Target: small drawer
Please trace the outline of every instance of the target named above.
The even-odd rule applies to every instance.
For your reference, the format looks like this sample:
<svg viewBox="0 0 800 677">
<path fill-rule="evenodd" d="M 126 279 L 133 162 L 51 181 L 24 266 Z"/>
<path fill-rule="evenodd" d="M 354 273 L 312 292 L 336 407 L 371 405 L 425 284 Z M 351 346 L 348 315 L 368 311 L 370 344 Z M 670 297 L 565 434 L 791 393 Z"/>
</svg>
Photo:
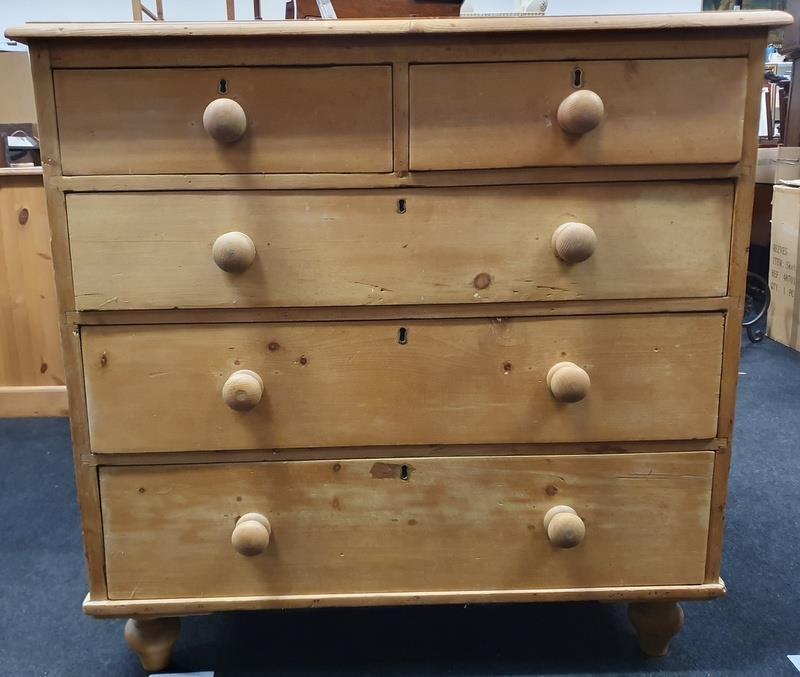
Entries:
<svg viewBox="0 0 800 677">
<path fill-rule="evenodd" d="M 724 317 L 720 313 L 544 318 L 297 323 L 111 326 L 81 329 L 90 435 L 93 451 L 104 453 L 394 445 L 709 439 L 716 435 Z"/>
<path fill-rule="evenodd" d="M 123 467 L 100 468 L 100 489 L 109 599 L 133 600 L 194 597 L 312 595 L 399 592 L 502 590 L 701 584 L 704 578 L 714 453 L 708 452 L 585 456 L 425 458 Z"/>
<path fill-rule="evenodd" d="M 735 163 L 741 156 L 748 62 L 743 58 L 703 59 L 494 63 L 415 65 L 410 67 L 410 167 L 416 170 L 434 170 L 545 166 Z"/>
<path fill-rule="evenodd" d="M 63 173 L 67 175 L 122 174 L 279 173 L 389 172 L 393 169 L 391 67 L 379 65 L 343 67 L 303 67 L 71 70 L 53 72 Z"/>
<path fill-rule="evenodd" d="M 731 182 L 620 183 L 362 191 L 318 191 L 160 192 L 68 194 L 67 204 L 76 306 L 79 310 L 163 308 L 420 304 L 724 296 L 727 286 L 733 192 Z"/>
</svg>

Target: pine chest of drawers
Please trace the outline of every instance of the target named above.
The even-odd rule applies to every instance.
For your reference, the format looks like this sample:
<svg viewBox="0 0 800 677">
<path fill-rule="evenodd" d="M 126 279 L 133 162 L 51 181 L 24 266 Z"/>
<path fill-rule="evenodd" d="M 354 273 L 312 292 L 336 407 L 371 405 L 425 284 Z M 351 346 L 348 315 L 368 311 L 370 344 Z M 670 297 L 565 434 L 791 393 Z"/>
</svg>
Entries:
<svg viewBox="0 0 800 677">
<path fill-rule="evenodd" d="M 626 600 L 644 652 L 662 655 L 684 619 L 677 602 L 723 595 L 720 567 L 764 46 L 768 27 L 789 23 L 784 13 L 742 12 L 643 17 L 355 21 L 295 23 L 35 25 L 9 32 L 30 45 L 40 120 L 90 589 L 83 608 L 93 616 L 130 617 L 125 636 L 149 670 L 166 666 L 182 615 L 228 610 L 315 606 L 581 600 Z"/>
</svg>

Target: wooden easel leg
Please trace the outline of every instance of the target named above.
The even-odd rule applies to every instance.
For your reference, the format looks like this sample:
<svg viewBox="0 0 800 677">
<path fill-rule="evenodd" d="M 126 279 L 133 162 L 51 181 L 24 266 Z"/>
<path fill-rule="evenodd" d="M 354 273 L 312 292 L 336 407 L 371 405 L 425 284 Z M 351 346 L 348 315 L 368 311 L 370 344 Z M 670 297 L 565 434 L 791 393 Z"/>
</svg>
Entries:
<svg viewBox="0 0 800 677">
<path fill-rule="evenodd" d="M 180 633 L 180 618 L 165 618 L 143 619 L 131 618 L 126 623 L 124 633 L 125 640 L 129 646 L 138 656 L 144 669 L 148 671 L 157 671 L 166 668 L 170 662 L 172 649 Z"/>
<path fill-rule="evenodd" d="M 629 618 L 636 631 L 640 647 L 643 653 L 649 656 L 656 657 L 665 656 L 669 650 L 670 641 L 680 630 L 684 622 L 684 612 L 677 602 L 643 602 L 629 604 L 628 612 Z"/>
</svg>

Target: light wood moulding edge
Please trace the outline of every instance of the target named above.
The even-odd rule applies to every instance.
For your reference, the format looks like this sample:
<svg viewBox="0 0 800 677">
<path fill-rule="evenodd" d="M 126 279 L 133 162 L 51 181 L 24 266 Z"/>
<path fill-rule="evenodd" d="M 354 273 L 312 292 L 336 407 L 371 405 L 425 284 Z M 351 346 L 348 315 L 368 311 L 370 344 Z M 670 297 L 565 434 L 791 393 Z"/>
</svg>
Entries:
<svg viewBox="0 0 800 677">
<path fill-rule="evenodd" d="M 59 311 L 59 324 L 66 379 L 75 476 L 84 540 L 84 549 L 90 593 L 98 599 L 106 596 L 105 564 L 101 513 L 97 469 L 81 463 L 81 455 L 90 449 L 79 328 L 66 320 L 66 313 L 74 309 L 74 294 L 69 249 L 65 195 L 53 183 L 53 178 L 61 174 L 61 163 L 54 89 L 49 51 L 46 46 L 33 46 L 30 55 L 41 143 L 42 167 L 51 235 L 52 257 L 56 282 Z"/>
<path fill-rule="evenodd" d="M 490 186 L 564 183 L 608 183 L 622 181 L 638 182 L 655 181 L 694 181 L 728 179 L 737 179 L 743 171 L 736 165 L 670 165 L 518 168 L 485 170 L 431 171 L 403 173 L 406 161 L 402 155 L 395 159 L 400 172 L 381 174 L 202 174 L 186 175 L 180 174 L 69 176 L 54 176 L 49 181 L 49 185 L 64 192 L 171 191 L 202 190 L 280 190 L 301 189 L 328 190 L 391 188 L 400 190 L 412 188 Z M 394 134 L 406 134 L 399 144 L 407 148 L 407 129 L 400 127 Z"/>
<path fill-rule="evenodd" d="M 759 122 L 760 100 L 759 94 L 763 83 L 763 39 L 753 39 L 748 62 L 747 102 L 745 114 L 742 152 L 740 163 L 741 175 L 737 182 L 735 193 L 729 271 L 728 296 L 731 305 L 725 320 L 718 425 L 718 435 L 730 438 L 733 430 L 742 332 L 741 327 L 746 289 L 746 279 L 754 194 L 754 177 L 757 160 L 757 130 Z M 706 566 L 706 581 L 716 580 L 720 574 L 731 455 L 730 449 L 722 449 L 715 454 Z"/>
<path fill-rule="evenodd" d="M 85 465 L 94 466 L 157 465 L 231 463 L 276 462 L 302 460 L 313 460 L 335 462 L 345 460 L 395 457 L 402 458 L 532 455 L 587 455 L 695 451 L 717 451 L 727 447 L 728 439 L 713 438 L 708 440 L 689 440 L 667 441 L 583 443 L 541 443 L 502 445 L 425 445 L 389 447 L 382 446 L 248 450 L 174 452 L 102 453 L 85 452 L 82 461 Z"/>
<path fill-rule="evenodd" d="M 67 393 L 66 386 L 14 386 L 0 387 L 0 418 L 23 417 L 63 417 L 68 416 Z"/>
<path fill-rule="evenodd" d="M 624 30 L 645 30 L 666 31 L 678 29 L 728 29 L 788 26 L 793 20 L 790 14 L 776 11 L 753 10 L 738 12 L 712 12 L 601 16 L 456 18 L 338 20 L 334 22 L 304 21 L 174 22 L 132 23 L 128 22 L 74 23 L 32 23 L 8 29 L 5 36 L 24 43 L 32 39 L 156 37 L 196 37 L 306 35 L 374 35 L 507 33 L 512 32 L 531 33 Z"/>
<path fill-rule="evenodd" d="M 302 608 L 386 606 L 446 604 L 524 603 L 537 602 L 594 601 L 616 602 L 633 601 L 689 600 L 707 600 L 724 596 L 727 590 L 721 578 L 715 583 L 680 586 L 655 586 L 558 589 L 457 591 L 347 594 L 233 597 L 165 599 L 130 601 L 124 600 L 93 600 L 88 594 L 83 604 L 84 612 L 92 616 L 105 617 L 150 616 L 173 616 L 211 613 L 221 611 Z"/>
<path fill-rule="evenodd" d="M 363 65 L 379 61 L 403 63 L 537 61 L 575 61 L 621 59 L 674 59 L 674 44 L 679 41 L 683 58 L 719 58 L 748 56 L 748 39 L 762 36 L 766 29 L 758 27 L 732 30 L 716 29 L 630 32 L 621 30 L 597 32 L 578 41 L 567 31 L 531 34 L 521 33 L 377 35 L 344 36 L 318 35 L 248 36 L 247 41 L 235 36 L 210 37 L 196 36 L 188 40 L 153 37 L 131 37 L 114 39 L 88 38 L 46 42 L 53 50 L 54 68 L 165 67 L 180 67 L 336 65 Z"/>
<path fill-rule="evenodd" d="M 427 319 L 464 319 L 636 314 L 691 312 L 728 312 L 732 301 L 727 297 L 711 297 L 707 298 L 587 301 L 451 304 L 427 305 L 381 305 L 336 307 L 195 309 L 86 311 L 72 311 L 67 314 L 67 321 L 74 324 L 107 326 L 116 325 L 220 323 L 331 321 L 365 321 Z"/>
</svg>

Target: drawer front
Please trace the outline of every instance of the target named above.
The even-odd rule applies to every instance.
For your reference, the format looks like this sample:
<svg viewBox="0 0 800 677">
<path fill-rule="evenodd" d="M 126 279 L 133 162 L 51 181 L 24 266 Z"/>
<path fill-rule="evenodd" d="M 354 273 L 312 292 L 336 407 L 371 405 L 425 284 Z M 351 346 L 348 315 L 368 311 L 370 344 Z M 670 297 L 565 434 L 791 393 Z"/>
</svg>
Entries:
<svg viewBox="0 0 800 677">
<path fill-rule="evenodd" d="M 344 593 L 503 590 L 614 586 L 699 584 L 703 582 L 713 464 L 713 452 L 587 456 L 427 458 L 100 468 L 100 486 L 109 598 L 132 599 L 264 595 L 318 595 Z M 248 540 L 252 555 L 238 554 L 231 541 L 238 517 L 255 512 L 266 518 L 271 531 L 269 539 Z M 544 515 L 558 504 L 573 508 L 584 525 L 585 535 L 577 546 L 566 549 L 560 524 L 544 529 Z"/>
<path fill-rule="evenodd" d="M 421 320 L 402 322 L 163 325 L 82 328 L 82 339 L 91 444 L 95 453 L 389 445 L 608 441 L 712 438 L 716 435 L 723 325 L 721 313 L 494 320 Z M 547 374 L 561 362 L 574 363 L 553 382 Z M 576 393 L 581 401 L 557 401 L 551 387 L 565 400 Z"/>
<path fill-rule="evenodd" d="M 720 59 L 632 60 L 625 61 L 492 63 L 419 65 L 410 67 L 410 165 L 417 170 L 590 165 L 733 163 L 740 159 L 746 89 L 746 58 Z M 579 76 L 582 89 L 599 94 L 604 112 L 598 126 L 582 134 L 565 131 L 559 123 L 559 107 L 574 91 L 575 78 Z M 591 103 L 587 117 L 599 112 Z"/>
<path fill-rule="evenodd" d="M 650 182 L 540 186 L 354 191 L 295 191 L 72 194 L 66 197 L 77 309 L 111 309 L 457 303 L 590 299 L 720 296 L 726 293 L 734 185 L 728 182 Z M 586 260 L 566 262 L 556 254 L 553 237 L 563 223 L 585 223 L 596 239 Z M 230 231 L 250 248 L 240 267 L 214 262 L 218 244 L 228 241 Z M 561 231 L 559 243 L 581 234 Z"/>
<path fill-rule="evenodd" d="M 390 66 L 356 66 L 352 67 L 267 68 L 70 70 L 56 71 L 54 77 L 63 173 L 68 175 L 85 174 L 390 172 L 393 168 L 391 70 Z M 225 123 L 234 126 L 241 122 L 243 134 L 238 140 L 219 141 L 211 137 L 204 126 L 204 112 L 210 103 L 223 97 L 241 106 L 238 112 L 211 110 L 205 121 L 225 133 Z"/>
</svg>

